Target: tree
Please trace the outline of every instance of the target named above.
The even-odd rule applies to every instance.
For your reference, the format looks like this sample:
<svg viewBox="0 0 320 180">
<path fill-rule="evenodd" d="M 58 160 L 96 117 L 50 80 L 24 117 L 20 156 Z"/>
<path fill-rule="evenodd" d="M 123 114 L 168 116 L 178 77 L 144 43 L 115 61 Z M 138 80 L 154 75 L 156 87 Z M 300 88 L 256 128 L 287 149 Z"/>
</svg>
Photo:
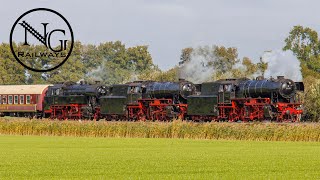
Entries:
<svg viewBox="0 0 320 180">
<path fill-rule="evenodd" d="M 127 49 L 128 60 L 127 63 L 127 69 L 130 69 L 135 71 L 136 72 L 140 73 L 144 71 L 148 70 L 154 67 L 154 66 L 151 55 L 148 50 L 148 46 L 134 46 L 136 47 L 131 47 Z"/>
<path fill-rule="evenodd" d="M 319 57 L 320 49 L 320 45 L 319 38 L 317 32 L 311 29 L 311 28 L 299 26 L 294 26 L 289 35 L 285 40 L 285 45 L 283 49 L 284 50 L 291 50 L 294 54 L 300 61 L 301 62 L 302 74 L 303 77 L 307 77 L 307 75 L 316 76 L 316 77 L 320 77 L 319 73 L 320 71 L 320 55 Z"/>
<path fill-rule="evenodd" d="M 126 51 L 126 46 L 119 41 L 115 41 L 117 42 L 109 42 L 103 43 L 98 46 L 98 50 L 101 54 L 102 58 L 103 58 L 102 63 L 109 62 L 116 64 L 118 64 L 120 68 L 124 69 L 128 69 L 127 63 L 128 59 L 128 58 Z"/>
<path fill-rule="evenodd" d="M 50 71 L 44 74 L 46 81 L 50 83 L 60 83 L 68 81 L 71 81 L 76 82 L 84 78 L 85 73 L 87 72 L 83 63 L 82 58 L 81 50 L 82 48 L 82 44 L 78 41 L 74 43 L 74 48 L 72 54 L 64 64 L 57 69 L 52 71 Z"/>
<path fill-rule="evenodd" d="M 19 64 L 13 56 L 10 49 L 10 45 L 5 43 L 2 43 L 0 46 L 0 64 L 1 62 L 0 69 L 0 83 L 3 84 L 25 84 L 26 82 L 25 71 L 24 67 Z M 14 44 L 12 45 L 15 47 L 18 45 Z"/>
<path fill-rule="evenodd" d="M 199 83 L 206 81 L 215 80 L 224 78 L 253 76 L 258 70 L 265 68 L 265 66 L 261 66 L 261 67 L 254 63 L 248 58 L 244 57 L 242 61 L 238 58 L 238 53 L 237 48 L 233 47 L 215 46 L 201 46 L 196 48 L 184 48 L 181 52 L 180 70 L 182 77 L 194 82 Z"/>
<path fill-rule="evenodd" d="M 157 67 L 153 63 L 151 55 L 148 50 L 148 46 L 138 46 L 126 48 L 119 40 L 115 42 L 107 42 L 99 45 L 95 50 L 94 47 L 90 47 L 92 51 L 96 51 L 98 55 L 97 58 L 102 59 L 94 62 L 92 66 L 97 66 L 96 68 L 92 68 L 88 71 L 86 75 L 86 79 L 96 79 L 101 81 L 107 84 L 121 83 L 129 81 L 138 80 L 139 75 L 157 69 Z M 91 56 L 86 56 L 86 61 L 92 58 L 92 54 Z M 100 64 L 97 63 L 100 62 Z"/>
<path fill-rule="evenodd" d="M 268 68 L 268 62 L 263 62 L 262 57 L 260 57 L 260 60 L 257 64 L 258 71 L 262 74 L 260 75 L 264 77 L 265 72 Z"/>
<path fill-rule="evenodd" d="M 307 113 L 308 117 L 314 120 L 319 120 L 320 116 L 319 117 L 320 110 L 319 112 L 320 100 L 320 81 L 318 80 L 320 77 L 320 59 L 319 55 L 320 49 L 320 43 L 318 35 L 316 31 L 311 29 L 311 28 L 299 26 L 294 26 L 289 35 L 285 40 L 285 45 L 283 50 L 291 50 L 301 63 L 300 63 L 305 89 L 304 96 L 305 94 L 304 101 L 304 107 Z"/>
<path fill-rule="evenodd" d="M 192 54 L 194 49 L 191 47 L 187 47 L 189 48 L 185 48 L 181 50 L 181 53 L 179 65 L 181 65 L 185 63 L 185 62 L 189 62 L 191 59 Z"/>
<path fill-rule="evenodd" d="M 81 52 L 81 60 L 84 65 L 86 72 L 88 72 L 92 71 L 92 70 L 97 68 L 102 64 L 102 60 L 103 60 L 102 54 L 99 50 L 97 46 L 89 44 L 87 45 L 82 45 Z"/>
<path fill-rule="evenodd" d="M 319 121 L 320 115 L 320 80 L 315 78 L 311 76 L 307 76 L 309 77 L 304 78 L 304 82 L 306 89 L 304 95 L 305 93 L 304 102 L 304 109 L 306 110 L 306 114 L 308 119 L 305 120 L 308 120 Z"/>
<path fill-rule="evenodd" d="M 292 30 L 291 29 L 290 34 L 285 40 L 285 45 L 283 49 L 284 50 L 290 50 L 296 55 L 298 59 L 304 62 L 308 62 L 309 61 L 311 57 L 318 57 L 320 48 L 319 45 L 319 40 L 317 32 L 307 27 L 305 28 L 301 26 L 294 26 Z"/>
<path fill-rule="evenodd" d="M 238 61 L 239 63 L 237 48 L 231 47 L 227 48 L 223 46 L 215 46 L 214 48 L 214 52 L 217 58 L 217 59 L 214 63 L 215 68 L 221 72 L 222 73 L 226 73 L 226 72 L 231 70 L 234 64 L 235 65 Z"/>
</svg>

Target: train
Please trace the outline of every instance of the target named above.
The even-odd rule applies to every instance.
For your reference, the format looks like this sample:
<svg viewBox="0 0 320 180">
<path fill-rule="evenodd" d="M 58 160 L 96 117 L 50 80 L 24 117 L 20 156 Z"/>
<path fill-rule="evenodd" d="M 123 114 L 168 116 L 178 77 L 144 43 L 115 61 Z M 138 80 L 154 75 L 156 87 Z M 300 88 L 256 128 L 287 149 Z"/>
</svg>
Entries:
<svg viewBox="0 0 320 180">
<path fill-rule="evenodd" d="M 282 76 L 266 78 L 260 76 L 254 79 L 242 78 L 236 78 L 222 79 L 215 81 L 198 84 L 193 83 L 184 79 L 180 79 L 176 82 L 142 81 L 135 81 L 122 84 L 115 84 L 108 86 L 102 84 L 98 82 L 94 84 L 89 84 L 83 81 L 79 83 L 68 82 L 56 84 L 42 85 L 6 85 L 0 86 L 0 115 L 23 116 L 42 118 L 63 119 L 95 119 L 141 121 L 149 120 L 154 121 L 169 121 L 173 119 L 180 119 L 194 121 L 220 121 L 241 122 L 260 121 L 267 120 L 279 122 L 289 121 L 292 122 L 300 122 L 304 113 L 302 99 L 304 88 L 303 82 L 295 82 Z"/>
</svg>

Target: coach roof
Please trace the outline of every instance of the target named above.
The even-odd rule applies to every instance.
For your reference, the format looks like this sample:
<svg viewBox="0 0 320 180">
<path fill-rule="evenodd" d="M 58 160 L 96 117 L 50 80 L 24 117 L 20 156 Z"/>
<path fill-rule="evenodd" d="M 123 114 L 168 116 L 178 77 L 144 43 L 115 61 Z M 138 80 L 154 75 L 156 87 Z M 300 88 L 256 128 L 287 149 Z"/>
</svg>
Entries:
<svg viewBox="0 0 320 180">
<path fill-rule="evenodd" d="M 49 85 L 0 85 L 0 94 L 42 94 L 43 92 Z"/>
</svg>

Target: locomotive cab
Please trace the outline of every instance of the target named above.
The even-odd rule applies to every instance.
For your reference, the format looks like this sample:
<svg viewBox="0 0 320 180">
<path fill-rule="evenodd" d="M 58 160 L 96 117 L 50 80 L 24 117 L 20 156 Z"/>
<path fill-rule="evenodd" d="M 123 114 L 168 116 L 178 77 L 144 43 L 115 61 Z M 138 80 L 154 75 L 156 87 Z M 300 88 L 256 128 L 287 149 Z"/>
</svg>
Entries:
<svg viewBox="0 0 320 180">
<path fill-rule="evenodd" d="M 154 82 L 152 81 L 136 81 L 132 82 L 126 84 L 128 84 L 127 96 L 128 100 L 128 104 L 138 104 L 138 100 L 144 98 L 148 98 L 146 86 L 150 83 Z"/>
<path fill-rule="evenodd" d="M 234 85 L 230 83 L 225 83 L 227 84 L 220 84 L 219 89 L 219 103 L 229 103 L 227 104 L 231 103 L 231 99 L 234 98 L 235 98 L 235 90 Z"/>
<path fill-rule="evenodd" d="M 217 95 L 219 100 L 217 101 L 220 103 L 225 103 L 230 104 L 232 99 L 236 97 L 237 86 L 239 79 L 223 79 L 213 82 L 203 83 L 202 85 L 201 94 L 206 95 Z"/>
<path fill-rule="evenodd" d="M 131 104 L 136 104 L 138 103 L 138 99 L 141 99 L 142 97 L 142 90 L 143 88 L 141 83 L 132 83 L 130 84 L 129 84 L 127 92 L 128 103 Z"/>
</svg>

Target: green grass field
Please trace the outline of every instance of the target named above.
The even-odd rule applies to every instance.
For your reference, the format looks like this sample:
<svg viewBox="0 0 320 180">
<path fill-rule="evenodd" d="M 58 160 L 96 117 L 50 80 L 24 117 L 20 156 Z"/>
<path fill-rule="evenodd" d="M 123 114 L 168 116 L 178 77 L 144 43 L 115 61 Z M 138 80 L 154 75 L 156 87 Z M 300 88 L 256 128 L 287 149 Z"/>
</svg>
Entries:
<svg viewBox="0 0 320 180">
<path fill-rule="evenodd" d="M 199 140 L 175 139 L 103 138 L 75 137 L 29 136 L 10 136 L 0 135 L 0 179 L 24 179 L 28 178 L 43 179 L 53 178 L 58 179 L 84 178 L 99 179 L 111 178 L 116 179 L 140 178 L 155 179 L 179 179 L 194 178 L 201 179 L 222 178 L 233 179 L 237 178 L 254 179 L 258 178 L 303 179 L 320 179 L 320 142 L 279 142 L 245 141 Z"/>
</svg>

